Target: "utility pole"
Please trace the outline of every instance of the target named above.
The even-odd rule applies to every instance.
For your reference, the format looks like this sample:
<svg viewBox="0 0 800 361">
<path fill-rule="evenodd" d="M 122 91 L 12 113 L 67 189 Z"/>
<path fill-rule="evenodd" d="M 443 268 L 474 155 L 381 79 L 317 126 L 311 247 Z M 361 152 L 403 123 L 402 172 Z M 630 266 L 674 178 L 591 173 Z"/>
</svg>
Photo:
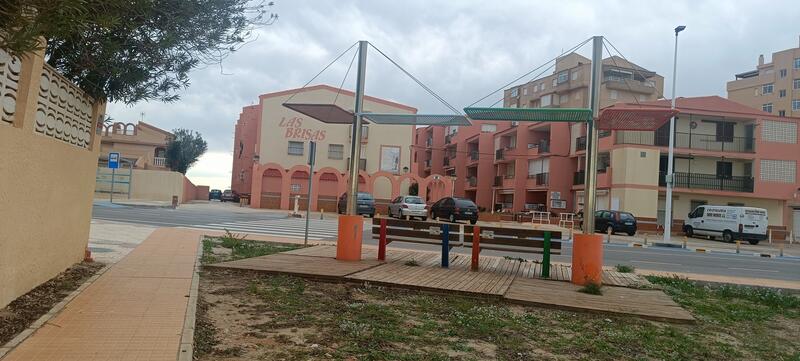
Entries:
<svg viewBox="0 0 800 361">
<path fill-rule="evenodd" d="M 674 182 L 674 147 L 675 125 L 675 116 L 673 115 L 670 120 L 669 134 L 668 161 L 666 179 L 666 196 L 664 222 L 664 241 L 671 241 L 672 214 L 672 197 Z M 671 107 L 674 110 L 676 106 L 676 83 L 678 36 L 679 32 L 683 31 L 686 27 L 681 25 L 675 28 L 675 42 L 673 66 L 672 96 Z"/>
<path fill-rule="evenodd" d="M 598 150 L 597 152 L 598 132 L 594 123 L 598 116 L 600 99 L 599 94 L 601 84 L 603 36 L 593 36 L 592 65 L 590 91 L 590 97 L 592 114 L 592 118 L 587 124 L 585 173 L 584 202 L 584 228 L 583 230 L 585 234 L 593 234 L 595 230 L 596 186 L 597 164 Z"/>
<path fill-rule="evenodd" d="M 307 195 L 307 207 L 305 224 L 304 237 L 304 245 L 308 244 L 309 227 L 311 206 L 311 201 L 313 182 L 315 158 L 316 148 L 316 141 L 309 141 L 309 158 L 308 162 L 309 168 L 309 173 Z"/>
<path fill-rule="evenodd" d="M 354 119 L 351 137 L 352 137 L 349 170 L 349 176 L 346 215 L 357 215 L 357 200 L 361 146 L 361 135 L 363 103 L 365 79 L 367 48 L 368 41 L 359 41 L 359 50 L 357 74 L 357 80 L 355 98 Z"/>
</svg>

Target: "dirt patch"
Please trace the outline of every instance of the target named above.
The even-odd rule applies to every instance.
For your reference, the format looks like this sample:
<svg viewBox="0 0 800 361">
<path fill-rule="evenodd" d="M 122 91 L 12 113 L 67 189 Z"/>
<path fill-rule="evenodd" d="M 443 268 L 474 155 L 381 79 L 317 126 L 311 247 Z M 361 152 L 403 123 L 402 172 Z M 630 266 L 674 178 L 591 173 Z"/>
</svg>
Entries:
<svg viewBox="0 0 800 361">
<path fill-rule="evenodd" d="M 89 278 L 103 268 L 105 264 L 94 262 L 84 262 L 75 265 L 48 281 L 40 285 L 12 302 L 6 307 L 0 310 L 0 345 L 4 345 L 27 327 L 49 311 L 54 306 L 76 289 Z"/>
</svg>

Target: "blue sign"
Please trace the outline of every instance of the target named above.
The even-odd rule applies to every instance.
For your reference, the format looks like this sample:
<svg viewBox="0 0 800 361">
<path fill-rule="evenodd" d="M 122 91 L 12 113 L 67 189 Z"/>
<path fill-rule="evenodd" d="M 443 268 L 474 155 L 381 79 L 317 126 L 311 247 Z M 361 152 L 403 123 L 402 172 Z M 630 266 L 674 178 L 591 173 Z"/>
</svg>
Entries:
<svg viewBox="0 0 800 361">
<path fill-rule="evenodd" d="M 117 152 L 110 152 L 108 156 L 108 168 L 113 169 L 118 169 L 119 167 L 120 154 Z"/>
</svg>

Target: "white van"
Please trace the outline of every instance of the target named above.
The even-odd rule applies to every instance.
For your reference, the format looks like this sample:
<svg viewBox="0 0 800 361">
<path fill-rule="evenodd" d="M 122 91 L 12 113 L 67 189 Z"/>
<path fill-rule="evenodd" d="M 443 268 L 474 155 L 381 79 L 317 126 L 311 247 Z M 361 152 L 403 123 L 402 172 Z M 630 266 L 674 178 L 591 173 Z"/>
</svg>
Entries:
<svg viewBox="0 0 800 361">
<path fill-rule="evenodd" d="M 702 205 L 693 210 L 688 216 L 683 228 L 685 234 L 690 237 L 694 235 L 703 235 L 713 237 L 721 237 L 723 241 L 731 243 L 736 240 L 745 240 L 754 245 L 767 238 L 768 220 L 767 210 L 761 208 L 730 206 L 720 206 Z"/>
</svg>

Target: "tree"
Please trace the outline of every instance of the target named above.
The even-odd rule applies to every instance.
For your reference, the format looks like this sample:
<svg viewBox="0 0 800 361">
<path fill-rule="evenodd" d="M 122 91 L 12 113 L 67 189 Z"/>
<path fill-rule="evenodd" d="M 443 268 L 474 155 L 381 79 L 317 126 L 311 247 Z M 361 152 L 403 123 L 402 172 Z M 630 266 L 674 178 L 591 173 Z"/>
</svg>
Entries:
<svg viewBox="0 0 800 361">
<path fill-rule="evenodd" d="M 166 162 L 171 170 L 186 174 L 187 170 L 207 151 L 207 142 L 201 137 L 200 133 L 186 129 L 173 129 L 174 137 L 169 140 L 166 151 Z"/>
<path fill-rule="evenodd" d="M 0 48 L 15 54 L 36 48 L 40 36 L 47 40 L 45 56 L 48 63 L 96 99 L 129 103 L 148 100 L 174 101 L 179 98 L 177 92 L 189 85 L 188 71 L 203 65 L 220 64 L 230 54 L 254 38 L 253 32 L 257 26 L 272 24 L 278 17 L 269 10 L 273 2 L 243 0 L 4 0 L 0 6 Z"/>
</svg>

